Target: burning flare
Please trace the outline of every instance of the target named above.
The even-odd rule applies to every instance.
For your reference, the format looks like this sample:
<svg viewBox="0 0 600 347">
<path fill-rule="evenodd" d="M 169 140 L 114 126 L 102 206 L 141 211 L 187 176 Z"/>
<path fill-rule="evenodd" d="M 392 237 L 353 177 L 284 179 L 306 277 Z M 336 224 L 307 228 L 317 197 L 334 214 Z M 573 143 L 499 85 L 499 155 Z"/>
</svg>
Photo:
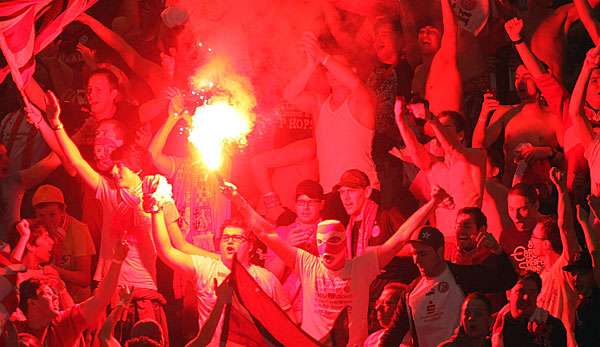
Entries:
<svg viewBox="0 0 600 347">
<path fill-rule="evenodd" d="M 230 147 L 241 148 L 247 145 L 247 135 L 252 131 L 256 118 L 253 111 L 256 101 L 252 93 L 251 85 L 247 79 L 234 73 L 224 58 L 215 58 L 197 71 L 191 80 L 194 90 L 193 95 L 197 95 L 203 104 L 195 109 L 192 119 L 192 123 L 188 139 L 198 151 L 201 159 L 209 170 L 218 170 L 223 162 L 226 150 Z"/>
</svg>

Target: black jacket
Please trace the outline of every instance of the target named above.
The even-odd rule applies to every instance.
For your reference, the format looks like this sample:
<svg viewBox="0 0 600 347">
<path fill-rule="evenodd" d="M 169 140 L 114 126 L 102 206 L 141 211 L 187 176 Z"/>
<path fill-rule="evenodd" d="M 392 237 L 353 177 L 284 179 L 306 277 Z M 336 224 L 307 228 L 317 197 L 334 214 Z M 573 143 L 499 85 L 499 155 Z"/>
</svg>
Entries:
<svg viewBox="0 0 600 347">
<path fill-rule="evenodd" d="M 517 275 L 511 262 L 508 256 L 504 252 L 499 255 L 491 255 L 485 259 L 483 263 L 475 265 L 460 265 L 448 262 L 447 265 L 455 279 L 456 283 L 466 295 L 472 292 L 494 293 L 504 291 L 513 287 L 517 280 Z M 392 321 L 389 327 L 381 337 L 379 346 L 398 346 L 401 342 L 403 338 L 409 330 L 413 330 L 413 336 L 414 346 L 418 347 L 418 342 L 414 333 L 414 326 L 412 317 L 407 311 L 408 297 L 421 278 L 421 276 L 412 282 L 407 289 L 406 294 L 402 296 L 396 307 Z"/>
</svg>

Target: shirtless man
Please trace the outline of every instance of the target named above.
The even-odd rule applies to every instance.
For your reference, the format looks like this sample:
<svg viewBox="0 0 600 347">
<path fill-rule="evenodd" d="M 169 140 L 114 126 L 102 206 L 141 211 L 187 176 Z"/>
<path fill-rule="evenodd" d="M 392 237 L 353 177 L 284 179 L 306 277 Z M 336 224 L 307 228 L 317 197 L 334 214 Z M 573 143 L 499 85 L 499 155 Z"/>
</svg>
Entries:
<svg viewBox="0 0 600 347">
<path fill-rule="evenodd" d="M 432 58 L 431 64 L 425 87 L 425 97 L 430 103 L 431 111 L 436 115 L 442 111 L 460 111 L 462 100 L 462 84 L 457 62 L 457 47 L 458 25 L 454 16 L 449 0 L 441 0 L 443 26 L 444 32 L 441 38 L 440 47 Z"/>
<path fill-rule="evenodd" d="M 540 183 L 547 183 L 547 174 L 550 167 L 547 160 L 553 159 L 563 144 L 563 130 L 561 118 L 541 102 L 541 94 L 537 87 L 534 79 L 546 72 L 544 67 L 522 40 L 520 34 L 524 23 L 519 19 L 513 19 L 505 24 L 507 31 L 524 63 L 516 68 L 515 84 L 521 103 L 517 105 L 500 105 L 497 99 L 490 93 L 485 94 L 482 109 L 473 136 L 473 147 L 488 148 L 499 138 L 504 130 L 504 145 L 503 149 L 505 165 L 504 176 L 504 185 L 512 186 L 513 177 L 517 168 L 517 162 L 522 162 L 520 166 L 526 168 L 524 181 L 531 184 Z"/>
<path fill-rule="evenodd" d="M 563 65 L 565 54 L 566 42 L 567 34 L 571 26 L 578 20 L 581 14 L 579 10 L 585 6 L 590 9 L 597 6 L 600 2 L 599 0 L 573 0 L 574 4 L 565 4 L 553 10 L 550 6 L 544 6 L 548 4 L 529 4 L 529 15 L 526 21 L 529 26 L 537 26 L 531 38 L 531 48 L 539 58 L 548 64 L 553 72 L 560 81 L 563 77 Z M 581 19 L 583 24 L 590 33 L 595 44 L 598 44 L 599 40 L 596 29 L 595 35 L 590 32 L 590 20 L 591 16 L 582 16 Z"/>
<path fill-rule="evenodd" d="M 471 95 L 481 92 L 482 86 L 482 78 L 487 77 L 486 72 L 487 69 L 485 60 L 480 48 L 477 43 L 473 34 L 465 30 L 460 29 L 458 32 L 457 52 L 459 53 L 457 57 L 457 66 L 461 79 L 464 94 Z M 443 29 L 439 23 L 433 19 L 428 19 L 417 23 L 417 48 L 420 53 L 421 63 L 415 69 L 414 76 L 412 82 L 412 92 L 421 96 L 425 96 L 426 83 L 430 72 L 433 60 L 436 54 L 440 49 Z"/>
<path fill-rule="evenodd" d="M 409 154 L 413 163 L 423 171 L 432 185 L 438 185 L 453 195 L 456 206 L 454 210 L 444 209 L 436 210 L 436 227 L 446 236 L 446 256 L 450 258 L 456 249 L 454 226 L 458 209 L 465 207 L 481 207 L 484 193 L 484 181 L 486 177 L 486 156 L 484 151 L 480 149 L 467 148 L 461 142 L 464 137 L 464 122 L 461 115 L 455 112 L 442 112 L 437 118 L 428 112 L 424 112 L 427 122 L 426 127 L 430 127 L 441 148 L 443 157 L 434 156 L 418 140 L 408 123 L 408 116 L 401 101 L 397 101 L 395 111 L 397 124 Z"/>
</svg>

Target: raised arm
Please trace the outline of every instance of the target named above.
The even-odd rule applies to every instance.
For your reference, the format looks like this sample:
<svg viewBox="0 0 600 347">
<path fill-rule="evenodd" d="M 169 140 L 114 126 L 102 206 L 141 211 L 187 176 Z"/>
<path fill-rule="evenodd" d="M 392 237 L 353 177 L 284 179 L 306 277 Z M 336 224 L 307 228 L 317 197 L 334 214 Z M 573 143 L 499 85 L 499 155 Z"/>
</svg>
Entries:
<svg viewBox="0 0 600 347">
<path fill-rule="evenodd" d="M 161 174 L 170 177 L 174 174 L 175 169 L 174 165 L 174 158 L 163 153 L 163 150 L 169 135 L 173 128 L 182 117 L 184 117 L 183 100 L 181 94 L 177 93 L 171 100 L 168 111 L 168 117 L 152 139 L 149 146 L 149 152 L 152 158 L 154 164 Z"/>
<path fill-rule="evenodd" d="M 588 84 L 593 70 L 597 68 L 600 62 L 600 45 L 589 50 L 572 93 L 569 105 L 569 115 L 577 131 L 578 138 L 585 148 L 593 139 L 593 130 L 591 125 L 585 114 L 584 107 L 586 99 Z"/>
<path fill-rule="evenodd" d="M 560 231 L 560 235 L 563 247 L 563 254 L 566 260 L 570 263 L 580 249 L 577 241 L 574 226 L 573 214 L 569 194 L 566 183 L 566 175 L 557 168 L 556 167 L 552 167 L 549 173 L 551 181 L 556 187 L 558 194 L 558 226 Z"/>
<path fill-rule="evenodd" d="M 129 247 L 126 241 L 121 240 L 117 242 L 111 264 L 107 273 L 101 282 L 94 295 L 80 304 L 80 311 L 85 320 L 88 325 L 95 323 L 101 316 L 109 303 L 114 293 L 117 286 L 122 264 L 126 257 L 129 250 Z"/>
<path fill-rule="evenodd" d="M 293 269 L 295 267 L 297 248 L 290 245 L 275 232 L 275 227 L 254 210 L 251 206 L 238 191 L 236 186 L 225 181 L 221 188 L 225 196 L 229 198 L 246 220 L 255 236 L 268 247 L 272 249 L 274 253 L 282 259 L 285 265 Z"/>
<path fill-rule="evenodd" d="M 28 89 L 39 89 L 43 102 L 41 105 L 37 106 L 30 102 L 26 102 L 25 112 L 26 112 L 27 121 L 40 131 L 42 137 L 51 150 L 55 153 L 69 175 L 73 176 L 77 173 L 75 169 L 67 159 L 60 146 L 58 143 L 53 131 L 45 121 L 39 107 L 44 107 L 42 108 L 45 112 L 49 111 L 60 112 L 60 107 L 58 104 L 58 100 L 51 91 L 45 94 L 33 79 L 29 84 L 38 86 L 35 88 L 33 87 Z"/>
<path fill-rule="evenodd" d="M 351 91 L 350 104 L 350 108 L 353 118 L 369 130 L 374 128 L 375 117 L 373 100 L 371 94 L 366 86 L 354 72 L 350 66 L 327 53 L 322 50 L 315 35 L 309 32 L 303 36 L 303 43 L 308 55 L 318 62 L 341 84 Z"/>
<path fill-rule="evenodd" d="M 19 239 L 16 245 L 11 254 L 11 258 L 16 261 L 21 262 L 28 242 L 31 234 L 29 221 L 26 219 L 22 220 L 16 224 L 16 228 L 19 235 Z"/>
<path fill-rule="evenodd" d="M 175 234 L 173 238 L 180 242 L 183 238 L 176 222 L 170 222 L 167 227 L 164 210 L 167 208 L 174 208 L 173 204 L 156 197 L 157 190 L 161 189 L 159 186 L 165 183 L 164 177 L 158 176 L 145 176 L 142 186 L 144 210 L 152 215 L 152 227 L 153 239 L 159 258 L 169 266 L 170 268 L 190 274 L 194 273 L 194 267 L 192 257 L 187 253 L 174 247 L 171 241 L 170 230 Z M 193 252 L 204 256 L 219 259 L 218 255 L 210 252 L 198 250 Z"/>
<path fill-rule="evenodd" d="M 143 78 L 153 90 L 156 95 L 160 92 L 161 82 L 167 81 L 167 76 L 163 71 L 161 66 L 150 61 L 144 58 L 122 38 L 94 18 L 84 13 L 76 19 L 86 25 L 103 41 L 117 52 L 125 62 L 131 70 Z"/>
<path fill-rule="evenodd" d="M 458 26 L 452 9 L 449 0 L 441 0 L 442 17 L 444 29 L 441 40 L 440 48 L 433 57 L 426 83 L 425 98 L 429 101 L 431 110 L 435 114 L 445 110 L 460 111 L 462 104 L 462 81 L 457 62 L 457 46 Z"/>
<path fill-rule="evenodd" d="M 600 243 L 598 240 L 600 216 L 600 197 L 592 196 L 588 196 L 588 203 L 591 212 L 589 216 L 582 206 L 578 205 L 577 208 L 577 212 L 578 220 L 583 230 L 587 249 L 591 257 L 595 281 L 597 286 L 600 286 Z M 594 221 L 590 223 L 590 219 Z"/>
<path fill-rule="evenodd" d="M 600 45 L 600 23 L 594 19 L 592 11 L 593 10 L 588 0 L 573 0 L 576 10 L 580 19 L 591 38 L 595 45 Z"/>
<path fill-rule="evenodd" d="M 523 28 L 523 20 L 518 18 L 513 18 L 505 23 L 505 29 L 510 39 L 513 43 L 526 68 L 534 78 L 538 78 L 547 71 L 534 54 L 530 48 L 525 42 L 521 36 Z"/>
<path fill-rule="evenodd" d="M 453 11 L 449 0 L 441 0 L 441 4 L 443 27 L 444 31 L 441 39 L 439 52 L 438 53 L 446 59 L 455 60 L 457 53 L 457 44 L 458 32 L 459 28 Z"/>
<path fill-rule="evenodd" d="M 472 135 L 472 148 L 481 148 L 486 149 L 500 136 L 501 130 L 498 126 L 494 129 L 487 128 L 489 124 L 493 115 L 497 113 L 500 106 L 500 103 L 492 92 L 486 92 L 483 96 L 483 102 L 481 110 Z"/>
<path fill-rule="evenodd" d="M 53 93 L 49 93 L 49 97 L 53 99 L 53 102 L 47 105 L 54 105 L 59 109 L 56 111 L 51 110 L 47 111 L 49 127 L 53 130 L 59 145 L 66 158 L 73 166 L 77 172 L 88 185 L 95 191 L 100 183 L 101 177 L 89 164 L 82 156 L 76 145 L 75 145 L 66 132 L 60 119 L 60 106 Z"/>
<path fill-rule="evenodd" d="M 411 238 L 415 231 L 419 229 L 427 220 L 431 214 L 441 203 L 452 204 L 452 199 L 443 189 L 438 186 L 433 186 L 431 194 L 431 199 L 408 218 L 388 240 L 383 244 L 376 247 L 380 268 L 384 268 L 391 260 L 404 246 Z"/>
<path fill-rule="evenodd" d="M 426 118 L 430 125 L 434 133 L 436 138 L 445 152 L 448 153 L 453 152 L 457 152 L 464 156 L 466 155 L 466 147 L 461 143 L 456 135 L 452 134 L 447 130 L 445 126 L 440 123 L 439 119 L 429 112 L 426 113 Z"/>
<path fill-rule="evenodd" d="M 198 255 L 218 259 L 219 257 L 217 254 L 207 251 L 192 244 L 185 239 L 177 223 L 178 222 L 172 222 L 166 226 L 168 234 L 170 238 L 171 244 L 177 249 L 184 253 L 191 255 Z"/>
<path fill-rule="evenodd" d="M 190 274 L 194 272 L 193 262 L 190 255 L 179 250 L 172 246 L 165 223 L 164 213 L 162 209 L 152 213 L 152 225 L 153 239 L 160 259 L 168 265 L 171 269 L 181 271 Z"/>
<path fill-rule="evenodd" d="M 306 88 L 311 78 L 315 72 L 319 63 L 314 57 L 307 53 L 306 56 L 306 62 L 302 69 L 289 81 L 283 91 L 283 96 L 285 100 L 293 104 L 301 110 L 311 114 L 314 116 L 318 113 L 319 101 L 317 95 L 311 92 L 306 91 Z M 301 43 L 305 51 L 306 49 L 303 43 Z"/>
<path fill-rule="evenodd" d="M 123 315 L 130 302 L 133 295 L 133 289 L 131 289 L 126 286 L 121 286 L 118 288 L 119 292 L 119 302 L 112 310 L 110 314 L 104 322 L 98 334 L 98 339 L 99 337 L 101 347 L 121 347 L 120 343 L 114 336 L 114 329 L 118 321 Z"/>
<path fill-rule="evenodd" d="M 408 113 L 404 107 L 404 101 L 401 99 L 397 99 L 394 107 L 396 124 L 403 139 L 407 150 L 414 164 L 422 170 L 428 170 L 437 160 L 433 155 L 428 152 L 425 148 L 418 140 L 412 129 L 410 127 L 408 123 L 410 121 Z"/>
</svg>

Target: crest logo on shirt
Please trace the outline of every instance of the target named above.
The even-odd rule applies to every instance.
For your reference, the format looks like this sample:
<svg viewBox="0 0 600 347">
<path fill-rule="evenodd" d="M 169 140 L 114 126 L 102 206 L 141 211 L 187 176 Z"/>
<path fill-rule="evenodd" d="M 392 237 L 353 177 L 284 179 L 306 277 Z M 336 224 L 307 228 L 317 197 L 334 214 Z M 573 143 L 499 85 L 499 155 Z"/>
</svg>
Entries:
<svg viewBox="0 0 600 347">
<path fill-rule="evenodd" d="M 439 293 L 444 293 L 448 291 L 449 289 L 449 284 L 447 282 L 443 281 L 438 284 L 438 289 Z"/>
</svg>

